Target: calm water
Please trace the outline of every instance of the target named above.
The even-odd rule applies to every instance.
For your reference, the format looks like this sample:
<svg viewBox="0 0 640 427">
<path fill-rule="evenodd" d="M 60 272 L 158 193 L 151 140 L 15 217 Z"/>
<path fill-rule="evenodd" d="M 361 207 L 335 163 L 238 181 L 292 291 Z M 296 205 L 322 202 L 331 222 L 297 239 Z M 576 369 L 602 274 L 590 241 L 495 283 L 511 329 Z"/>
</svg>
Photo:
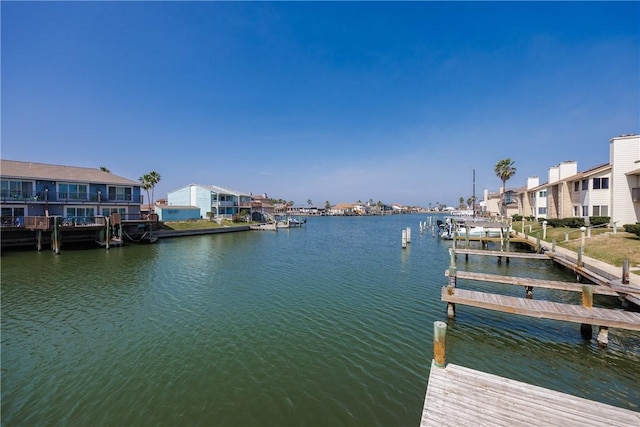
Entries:
<svg viewBox="0 0 640 427">
<path fill-rule="evenodd" d="M 57 257 L 51 251 L 5 252 L 1 258 L 2 302 L 2 424 L 6 426 L 43 425 L 141 426 L 208 425 L 231 426 L 418 426 L 420 418 L 432 354 L 433 321 L 446 319 L 446 306 L 440 299 L 450 244 L 419 232 L 419 223 L 425 216 L 403 215 L 388 217 L 309 218 L 306 228 L 275 232 L 248 232 L 160 240 L 155 245 L 89 250 L 63 250 Z M 578 325 L 513 316 L 459 306 L 455 321 L 449 321 L 447 361 L 634 410 L 640 411 L 640 334 L 611 330 L 609 350 L 603 351 L 580 338 Z M 460 269 L 565 280 L 573 277 L 548 262 L 513 260 L 508 266 L 475 257 L 466 265 L 459 259 Z M 506 285 L 479 284 L 482 289 L 522 296 L 524 290 Z M 412 227 L 412 243 L 408 249 L 401 249 L 401 229 Z M 535 297 L 543 299 L 554 291 L 535 290 Z M 604 298 L 595 303 L 614 306 L 617 302 Z M 577 296 L 565 300 L 579 303 Z"/>
</svg>

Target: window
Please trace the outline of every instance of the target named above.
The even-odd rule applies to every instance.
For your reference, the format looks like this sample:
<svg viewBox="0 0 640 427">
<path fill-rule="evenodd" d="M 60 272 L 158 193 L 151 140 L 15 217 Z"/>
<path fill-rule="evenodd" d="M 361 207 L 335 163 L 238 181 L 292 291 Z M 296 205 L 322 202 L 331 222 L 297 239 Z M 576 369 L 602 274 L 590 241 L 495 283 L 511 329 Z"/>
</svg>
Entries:
<svg viewBox="0 0 640 427">
<path fill-rule="evenodd" d="M 575 217 L 579 216 L 580 208 L 580 206 L 574 206 L 573 211 L 573 216 L 575 216 Z"/>
<path fill-rule="evenodd" d="M 582 206 L 582 215 L 583 217 L 587 217 L 588 215 L 588 206 Z"/>
<path fill-rule="evenodd" d="M 64 183 L 60 183 L 58 186 L 59 199 L 76 200 L 88 200 L 88 184 Z"/>
<path fill-rule="evenodd" d="M 101 211 L 102 212 L 102 216 L 109 216 L 113 213 L 117 213 L 122 214 L 123 218 L 126 213 L 126 208 L 118 208 L 114 207 L 108 208 L 110 207 L 105 208 L 103 207 Z"/>
<path fill-rule="evenodd" d="M 580 189 L 580 183 L 579 181 L 575 181 L 574 184 L 574 192 L 578 192 Z"/>
<path fill-rule="evenodd" d="M 132 187 L 128 187 L 108 186 L 108 199 L 111 201 L 132 201 Z"/>
<path fill-rule="evenodd" d="M 588 180 L 586 179 L 584 180 L 582 180 L 582 191 L 587 191 L 588 189 Z"/>
<path fill-rule="evenodd" d="M 89 208 L 81 207 L 83 208 L 70 207 L 66 207 L 66 218 L 74 220 L 79 223 L 83 224 L 85 223 L 89 223 L 93 222 L 93 218 L 95 214 L 94 208 Z"/>
<path fill-rule="evenodd" d="M 544 190 L 539 192 L 539 196 L 540 198 L 547 197 L 547 192 L 548 191 Z"/>
<path fill-rule="evenodd" d="M 541 215 L 546 215 L 547 213 L 547 208 L 545 207 L 539 207 L 538 210 L 538 214 Z"/>
<path fill-rule="evenodd" d="M 5 180 L 4 179 L 0 181 L 0 190 L 2 199 L 23 200 L 32 197 L 33 187 L 33 183 L 29 181 Z"/>
<path fill-rule="evenodd" d="M 600 206 L 593 206 L 593 216 L 608 216 L 608 206 L 604 205 Z"/>
<path fill-rule="evenodd" d="M 608 189 L 609 187 L 609 180 L 608 176 L 603 178 L 593 178 L 593 189 Z"/>
</svg>

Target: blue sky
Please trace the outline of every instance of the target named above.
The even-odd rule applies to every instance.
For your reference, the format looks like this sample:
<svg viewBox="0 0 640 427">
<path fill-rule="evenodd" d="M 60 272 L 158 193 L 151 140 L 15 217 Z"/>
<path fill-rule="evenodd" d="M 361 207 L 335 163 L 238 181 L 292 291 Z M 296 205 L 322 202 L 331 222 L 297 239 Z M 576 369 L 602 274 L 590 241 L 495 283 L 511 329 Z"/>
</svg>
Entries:
<svg viewBox="0 0 640 427">
<path fill-rule="evenodd" d="M 640 2 L 89 2 L 1 2 L 2 159 L 93 167 L 106 166 L 114 173 L 134 180 L 153 169 L 161 174 L 155 198 L 189 183 L 212 184 L 306 204 L 309 199 L 317 205 L 369 200 L 425 206 L 438 202 L 453 205 L 472 195 L 472 172 L 476 170 L 476 193 L 479 198 L 484 187 L 495 191 L 501 185 L 493 170 L 496 161 L 510 157 L 518 170 L 507 186 L 521 187 L 531 175 L 546 181 L 548 168 L 564 160 L 576 160 L 580 171 L 608 162 L 610 138 L 640 131 Z"/>
</svg>

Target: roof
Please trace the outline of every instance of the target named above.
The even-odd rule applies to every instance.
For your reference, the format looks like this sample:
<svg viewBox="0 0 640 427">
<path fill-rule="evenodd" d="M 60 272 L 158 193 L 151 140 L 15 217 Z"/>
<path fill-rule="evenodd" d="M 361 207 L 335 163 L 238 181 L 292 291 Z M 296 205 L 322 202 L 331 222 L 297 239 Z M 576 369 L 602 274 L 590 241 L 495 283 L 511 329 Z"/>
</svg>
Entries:
<svg viewBox="0 0 640 427">
<path fill-rule="evenodd" d="M 625 175 L 628 176 L 640 175 L 640 168 L 639 168 L 632 171 L 626 173 Z"/>
<path fill-rule="evenodd" d="M 205 185 L 192 183 L 179 188 L 180 189 L 193 186 L 198 187 L 214 192 L 218 194 L 228 194 L 238 196 L 245 196 L 252 197 L 251 193 L 246 193 L 230 189 L 215 185 Z M 173 190 L 176 191 L 178 190 Z"/>
<path fill-rule="evenodd" d="M 44 180 L 74 182 L 101 183 L 134 186 L 140 186 L 140 183 L 111 173 L 102 171 L 98 168 L 92 168 L 56 165 L 40 163 L 18 161 L 6 160 L 0 160 L 0 175 L 5 178 L 14 178 Z"/>
</svg>

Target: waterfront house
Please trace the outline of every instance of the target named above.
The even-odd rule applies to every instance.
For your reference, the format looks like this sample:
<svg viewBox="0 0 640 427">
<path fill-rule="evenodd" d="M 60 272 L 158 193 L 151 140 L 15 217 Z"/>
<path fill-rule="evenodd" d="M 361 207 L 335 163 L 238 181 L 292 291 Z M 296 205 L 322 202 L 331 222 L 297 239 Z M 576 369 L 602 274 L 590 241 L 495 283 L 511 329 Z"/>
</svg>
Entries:
<svg viewBox="0 0 640 427">
<path fill-rule="evenodd" d="M 518 195 L 519 213 L 525 216 L 534 216 L 538 218 L 559 218 L 601 216 L 610 218 L 619 225 L 632 224 L 640 221 L 640 135 L 625 135 L 610 139 L 610 161 L 578 173 L 577 163 L 572 161 L 564 162 L 550 168 L 548 182 L 537 186 L 537 177 L 529 177 L 526 189 L 521 190 Z"/>
<path fill-rule="evenodd" d="M 0 160 L 0 200 L 2 225 L 20 226 L 26 216 L 58 216 L 79 221 L 91 221 L 97 215 L 108 216 L 114 213 L 120 214 L 123 219 L 139 219 L 143 200 L 140 183 L 96 168 L 56 165 L 22 161 Z"/>
<path fill-rule="evenodd" d="M 190 184 L 168 193 L 167 200 L 169 206 L 194 206 L 199 208 L 200 212 L 199 214 L 200 218 L 208 218 L 208 211 L 214 218 L 223 219 L 232 219 L 234 215 L 249 214 L 252 212 L 252 198 L 251 194 L 236 191 L 213 185 Z"/>
<path fill-rule="evenodd" d="M 357 215 L 354 211 L 354 206 L 353 204 L 343 203 L 338 203 L 338 204 L 331 208 L 329 212 L 330 215 L 342 216 L 346 216 Z"/>
</svg>

